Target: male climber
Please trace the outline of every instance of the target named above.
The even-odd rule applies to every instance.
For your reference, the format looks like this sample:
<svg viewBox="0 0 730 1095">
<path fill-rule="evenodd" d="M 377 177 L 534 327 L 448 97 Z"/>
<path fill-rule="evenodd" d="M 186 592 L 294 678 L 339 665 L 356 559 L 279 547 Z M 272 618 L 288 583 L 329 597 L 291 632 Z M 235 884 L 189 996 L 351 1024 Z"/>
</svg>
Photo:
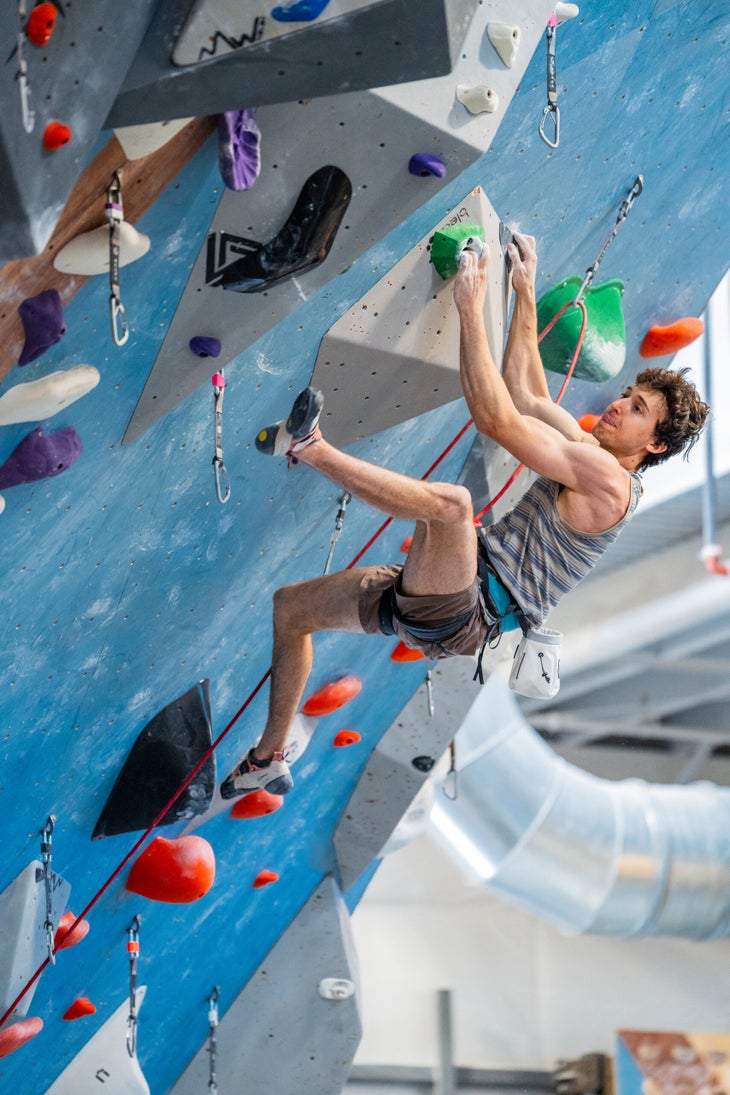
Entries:
<svg viewBox="0 0 730 1095">
<path fill-rule="evenodd" d="M 510 512 L 491 526 L 475 531 L 471 495 L 462 485 L 417 480 L 340 452 L 324 439 L 318 424 L 323 397 L 311 388 L 299 394 L 288 419 L 263 429 L 255 442 L 261 452 L 312 466 L 352 495 L 396 518 L 416 521 L 412 544 L 404 565 L 367 566 L 285 586 L 275 593 L 272 673 L 268 717 L 262 737 L 221 785 L 222 796 L 231 797 L 262 788 L 281 795 L 293 786 L 285 756 L 286 743 L 313 661 L 312 634 L 324 630 L 392 634 L 432 658 L 474 653 L 500 634 L 500 614 L 477 572 L 480 555 L 527 626 L 539 627 L 558 600 L 589 572 L 634 513 L 641 491 L 638 472 L 693 445 L 710 410 L 681 372 L 649 368 L 606 410 L 589 437 L 549 395 L 538 349 L 534 285 L 537 262 L 534 238 L 516 233 L 509 247 L 515 302 L 501 375 L 492 357 L 484 326 L 488 255 L 464 251 L 453 290 L 460 321 L 460 373 L 464 394 L 476 427 L 539 475 Z"/>
</svg>

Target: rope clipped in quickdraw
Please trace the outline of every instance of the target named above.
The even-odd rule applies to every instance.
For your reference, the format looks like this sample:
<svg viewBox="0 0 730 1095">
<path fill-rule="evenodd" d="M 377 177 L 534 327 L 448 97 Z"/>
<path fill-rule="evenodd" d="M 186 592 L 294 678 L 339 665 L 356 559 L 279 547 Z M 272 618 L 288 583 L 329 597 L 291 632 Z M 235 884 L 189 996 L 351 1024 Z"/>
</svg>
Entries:
<svg viewBox="0 0 730 1095">
<path fill-rule="evenodd" d="M 31 92 L 27 75 L 27 62 L 24 51 L 25 45 L 25 35 L 26 11 L 25 0 L 18 0 L 18 12 L 20 27 L 17 38 L 17 47 L 18 68 L 16 74 L 19 86 L 23 127 L 26 133 L 32 133 L 35 123 L 35 113 L 31 107 Z"/>
<path fill-rule="evenodd" d="M 139 944 L 139 931 L 141 918 L 136 915 L 128 929 L 127 951 L 129 956 L 129 1014 L 127 1022 L 127 1030 L 126 1043 L 129 1056 L 133 1058 L 136 1054 L 137 1030 L 136 982 L 137 974 L 137 967 L 140 949 Z"/>
<path fill-rule="evenodd" d="M 40 856 L 43 867 L 43 875 L 45 890 L 46 918 L 44 924 L 48 957 L 51 964 L 55 964 L 54 943 L 54 926 L 52 916 L 52 874 L 51 870 L 52 848 L 52 836 L 56 818 L 50 814 L 42 831 L 42 836 L 40 848 Z"/>
<path fill-rule="evenodd" d="M 573 303 L 578 303 L 590 286 L 599 266 L 605 255 L 607 250 L 630 211 L 634 201 L 643 192 L 643 175 L 638 175 L 621 203 L 615 223 L 605 240 L 594 263 L 586 271 L 584 279 Z"/>
<path fill-rule="evenodd" d="M 213 465 L 216 495 L 219 502 L 224 503 L 228 501 L 231 492 L 228 474 L 223 461 L 222 436 L 223 423 L 222 418 L 223 401 L 225 385 L 225 378 L 222 371 L 215 373 L 212 377 L 212 382 L 214 393 L 214 450 Z"/>
<path fill-rule="evenodd" d="M 335 547 L 342 531 L 346 514 L 346 508 L 352 496 L 349 492 L 345 491 L 341 496 L 339 500 L 339 507 L 335 519 L 335 523 L 328 554 L 323 573 L 324 575 L 328 575 Z"/>
<path fill-rule="evenodd" d="M 124 218 L 120 175 L 115 171 L 106 195 L 105 211 L 109 222 L 109 272 L 110 294 L 109 302 L 112 337 L 117 346 L 122 346 L 128 341 L 129 331 L 124 309 L 120 298 L 119 275 L 120 241 L 120 226 Z"/>
<path fill-rule="evenodd" d="M 218 1091 L 216 1075 L 216 1056 L 217 1048 L 216 1033 L 219 1021 L 218 1011 L 219 987 L 216 986 L 208 999 L 208 1013 L 209 1031 L 208 1044 L 210 1079 L 209 1077 L 208 1090 L 211 1095 L 218 1095 Z"/>
<path fill-rule="evenodd" d="M 539 129 L 540 138 L 551 148 L 558 148 L 560 136 L 560 115 L 557 103 L 556 52 L 555 52 L 557 21 L 557 13 L 553 12 L 548 21 L 546 32 L 547 58 L 547 104 L 544 109 Z M 549 117 L 552 121 L 553 127 L 553 140 L 547 135 L 546 128 Z"/>
</svg>

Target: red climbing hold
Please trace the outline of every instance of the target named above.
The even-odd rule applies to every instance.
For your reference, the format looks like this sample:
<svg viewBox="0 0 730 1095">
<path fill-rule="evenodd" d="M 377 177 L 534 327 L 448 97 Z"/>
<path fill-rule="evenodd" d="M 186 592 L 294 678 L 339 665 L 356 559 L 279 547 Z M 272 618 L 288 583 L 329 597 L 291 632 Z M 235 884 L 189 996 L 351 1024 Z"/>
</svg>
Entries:
<svg viewBox="0 0 730 1095">
<path fill-rule="evenodd" d="M 90 926 L 88 920 L 82 919 L 71 931 L 70 929 L 76 919 L 74 912 L 68 911 L 60 919 L 59 924 L 54 937 L 54 948 L 56 951 L 72 947 L 79 943 L 88 933 Z"/>
<path fill-rule="evenodd" d="M 405 554 L 408 554 L 412 545 L 413 536 L 408 536 L 402 543 L 400 547 L 400 551 Z"/>
<path fill-rule="evenodd" d="M 170 903 L 191 903 L 204 896 L 211 888 L 215 875 L 215 858 L 212 846 L 203 838 L 192 835 L 169 840 L 162 837 L 155 838 L 133 864 L 126 885 L 127 890 L 153 900 Z"/>
<path fill-rule="evenodd" d="M 347 747 L 351 745 L 359 743 L 361 740 L 361 736 L 358 732 L 345 729 L 343 729 L 338 732 L 333 740 L 333 745 L 338 748 Z"/>
<path fill-rule="evenodd" d="M 44 2 L 37 5 L 29 15 L 25 32 L 28 39 L 34 46 L 43 47 L 48 43 L 54 30 L 56 18 L 56 6 L 52 3 Z"/>
<path fill-rule="evenodd" d="M 8 1055 L 23 1045 L 35 1036 L 43 1027 L 43 1021 L 36 1016 L 16 1023 L 6 1029 L 0 1031 L 0 1058 Z"/>
<path fill-rule="evenodd" d="M 81 997 L 76 999 L 72 1005 L 67 1009 L 63 1016 L 64 1021 L 71 1021 L 89 1015 L 96 1013 L 96 1006 L 87 998 Z"/>
<path fill-rule="evenodd" d="M 253 888 L 261 888 L 271 883 L 277 882 L 280 876 L 276 873 L 268 870 L 262 870 L 253 882 Z"/>
<path fill-rule="evenodd" d="M 581 429 L 586 433 L 591 434 L 596 424 L 600 421 L 601 417 L 602 416 L 598 415 L 587 413 L 578 418 L 578 423 Z"/>
<path fill-rule="evenodd" d="M 338 709 L 347 703 L 359 693 L 362 687 L 361 679 L 353 675 L 348 675 L 326 685 L 313 694 L 306 702 L 302 708 L 302 712 L 306 715 L 319 716 L 328 714 Z"/>
<path fill-rule="evenodd" d="M 236 800 L 231 810 L 231 817 L 238 819 L 246 819 L 268 815 L 278 810 L 283 805 L 283 796 L 273 794 L 261 789 L 245 795 Z"/>
<path fill-rule="evenodd" d="M 70 141 L 72 133 L 70 128 L 66 125 L 57 121 L 50 121 L 46 127 L 43 137 L 43 144 L 46 149 L 50 151 L 55 151 L 65 145 Z"/>
<path fill-rule="evenodd" d="M 425 655 L 421 651 L 407 647 L 401 640 L 390 655 L 391 660 L 395 662 L 402 663 L 412 662 L 424 659 Z"/>
<path fill-rule="evenodd" d="M 704 332 L 704 322 L 696 317 L 685 317 L 665 327 L 654 326 L 647 332 L 641 344 L 640 355 L 646 358 L 673 354 L 690 344 Z"/>
</svg>

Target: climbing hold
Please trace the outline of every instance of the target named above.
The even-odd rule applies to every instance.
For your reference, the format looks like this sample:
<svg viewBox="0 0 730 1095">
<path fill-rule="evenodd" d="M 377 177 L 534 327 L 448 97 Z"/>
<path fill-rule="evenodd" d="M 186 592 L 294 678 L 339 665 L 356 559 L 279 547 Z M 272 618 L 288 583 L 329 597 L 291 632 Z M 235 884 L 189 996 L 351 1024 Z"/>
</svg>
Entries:
<svg viewBox="0 0 730 1095">
<path fill-rule="evenodd" d="M 652 326 L 644 337 L 640 347 L 640 356 L 647 358 L 673 354 L 687 346 L 704 332 L 704 324 L 702 320 L 694 317 L 687 317 L 678 320 L 667 326 Z"/>
<path fill-rule="evenodd" d="M 33 1038 L 43 1027 L 43 1021 L 39 1018 L 33 1017 L 15 1023 L 11 1026 L 0 1031 L 0 1057 L 5 1057 Z"/>
<path fill-rule="evenodd" d="M 86 394 L 98 384 L 100 379 L 99 371 L 92 365 L 81 365 L 69 370 L 58 371 L 34 381 L 16 385 L 8 390 L 0 399 L 0 426 L 27 422 L 41 421 L 51 417 Z"/>
<path fill-rule="evenodd" d="M 268 870 L 262 870 L 257 876 L 253 883 L 253 888 L 261 888 L 271 883 L 277 882 L 280 876 L 276 873 Z"/>
<path fill-rule="evenodd" d="M 578 423 L 581 429 L 586 433 L 591 434 L 596 425 L 600 420 L 602 416 L 589 413 L 587 413 L 578 418 Z"/>
<path fill-rule="evenodd" d="M 390 655 L 391 660 L 398 663 L 404 663 L 416 661 L 424 659 L 425 655 L 419 650 L 409 648 L 401 640 Z"/>
<path fill-rule="evenodd" d="M 195 336 L 189 341 L 189 346 L 193 353 L 202 358 L 212 357 L 216 358 L 220 355 L 222 346 L 220 341 L 216 338 L 207 336 Z"/>
<path fill-rule="evenodd" d="M 468 224 L 449 224 L 435 232 L 431 241 L 430 261 L 440 276 L 444 279 L 454 276 L 458 271 L 461 253 L 467 249 L 476 251 L 480 253 L 486 245 L 484 229 L 480 225 Z"/>
<path fill-rule="evenodd" d="M 413 536 L 407 536 L 402 543 L 400 547 L 400 551 L 405 554 L 408 554 L 412 545 Z"/>
<path fill-rule="evenodd" d="M 345 729 L 341 729 L 335 736 L 333 740 L 333 746 L 339 748 L 347 747 L 358 743 L 362 740 L 361 736 L 358 732 Z"/>
<path fill-rule="evenodd" d="M 57 951 L 75 946 L 84 939 L 90 928 L 89 922 L 84 918 L 72 929 L 76 917 L 73 912 L 68 911 L 60 918 L 54 939 L 54 949 Z"/>
<path fill-rule="evenodd" d="M 108 273 L 110 264 L 109 225 L 102 225 L 70 240 L 55 256 L 53 262 L 54 268 L 63 273 L 87 276 Z M 115 223 L 115 228 L 118 232 L 119 252 L 119 268 L 123 267 L 143 256 L 149 251 L 151 244 L 150 238 L 124 219 Z"/>
<path fill-rule="evenodd" d="M 560 25 L 565 22 L 576 17 L 579 13 L 579 8 L 577 4 L 558 2 L 555 7 L 556 25 Z"/>
<path fill-rule="evenodd" d="M 487 24 L 487 34 L 491 43 L 506 67 L 512 68 L 515 62 L 520 43 L 521 33 L 518 26 L 495 22 Z"/>
<path fill-rule="evenodd" d="M 54 120 L 48 123 L 43 134 L 43 146 L 50 151 L 55 151 L 67 144 L 70 140 L 72 135 L 71 129 L 63 123 Z"/>
<path fill-rule="evenodd" d="M 36 5 L 29 15 L 25 30 L 28 40 L 37 47 L 44 47 L 49 41 L 54 31 L 56 16 L 56 6 L 52 3 L 44 2 Z"/>
<path fill-rule="evenodd" d="M 63 1019 L 67 1021 L 72 1021 L 82 1017 L 96 1013 L 96 1007 L 88 998 L 80 997 L 73 1002 L 63 1015 Z"/>
<path fill-rule="evenodd" d="M 624 289 L 623 281 L 613 279 L 587 289 L 582 299 L 587 311 L 587 324 L 583 343 L 574 372 L 574 377 L 596 382 L 601 382 L 616 376 L 623 368 L 626 352 L 625 327 L 621 302 Z M 544 367 L 556 373 L 567 374 L 579 340 L 582 318 L 581 310 L 576 307 L 569 308 L 540 342 L 539 350 Z M 538 330 L 542 331 L 552 321 L 563 306 L 575 299 L 582 282 L 581 277 L 573 276 L 565 279 L 541 297 L 537 305 Z"/>
<path fill-rule="evenodd" d="M 63 318 L 63 311 L 60 295 L 56 289 L 49 289 L 24 300 L 17 309 L 24 327 L 25 341 L 18 363 L 19 366 L 24 366 L 39 357 L 50 347 L 61 340 L 66 330 Z"/>
<path fill-rule="evenodd" d="M 424 177 L 433 176 L 443 178 L 446 173 L 446 166 L 442 158 L 436 154 L 418 153 L 412 156 L 409 162 L 408 169 L 411 174 L 420 177 Z"/>
<path fill-rule="evenodd" d="M 209 843 L 201 837 L 190 835 L 170 840 L 157 836 L 133 864 L 126 885 L 127 890 L 153 900 L 169 903 L 191 903 L 203 897 L 212 887 L 215 875 L 215 858 L 213 850 Z"/>
<path fill-rule="evenodd" d="M 245 109 L 225 112 L 217 116 L 219 169 L 225 186 L 233 191 L 243 191 L 249 189 L 257 179 L 260 169 L 260 130 L 255 119 L 255 109 Z"/>
<path fill-rule="evenodd" d="M 242 293 L 261 292 L 282 281 L 318 266 L 326 259 L 352 196 L 351 181 L 340 168 L 329 165 L 317 170 L 306 180 L 288 220 L 276 235 L 264 245 L 251 246 L 251 241 L 240 239 L 242 256 L 218 269 L 215 260 L 217 243 L 215 234 L 209 235 L 206 274 L 206 284 Z M 229 244 L 238 241 L 228 235 Z"/>
<path fill-rule="evenodd" d="M 203 680 L 158 712 L 143 729 L 136 739 L 95 826 L 92 840 L 143 829 L 152 824 L 186 778 L 211 748 L 212 730 L 208 680 Z M 205 812 L 211 802 L 215 786 L 215 761 L 210 755 L 193 779 L 158 823 L 163 825 L 189 819 Z"/>
<path fill-rule="evenodd" d="M 55 476 L 66 470 L 75 462 L 82 450 L 81 438 L 73 427 L 68 427 L 46 436 L 39 426 L 26 436 L 16 447 L 0 468 L 0 489 Z"/>
<path fill-rule="evenodd" d="M 317 18 L 328 4 L 330 0 L 290 0 L 274 7 L 271 12 L 271 16 L 274 20 L 282 22 L 308 22 Z"/>
<path fill-rule="evenodd" d="M 238 798 L 231 809 L 231 816 L 235 819 L 247 819 L 269 815 L 282 807 L 283 803 L 283 796 L 273 794 L 265 790 L 260 789 Z"/>
<path fill-rule="evenodd" d="M 493 113 L 499 108 L 499 97 L 494 91 L 482 85 L 471 87 L 460 83 L 456 89 L 456 95 L 460 102 L 474 115 L 484 112 Z"/>
<path fill-rule="evenodd" d="M 357 676 L 347 675 L 324 686 L 313 694 L 305 703 L 302 708 L 302 713 L 306 715 L 318 716 L 331 713 L 343 706 L 356 696 L 362 688 L 362 682 Z"/>
</svg>

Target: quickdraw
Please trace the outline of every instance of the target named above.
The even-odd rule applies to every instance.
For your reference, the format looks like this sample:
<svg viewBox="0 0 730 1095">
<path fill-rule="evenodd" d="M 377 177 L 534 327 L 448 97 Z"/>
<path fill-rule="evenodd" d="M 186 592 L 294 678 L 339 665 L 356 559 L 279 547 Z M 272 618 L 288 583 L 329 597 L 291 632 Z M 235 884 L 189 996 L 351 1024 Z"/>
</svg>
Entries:
<svg viewBox="0 0 730 1095">
<path fill-rule="evenodd" d="M 539 129 L 540 138 L 551 148 L 558 148 L 560 136 L 560 114 L 557 101 L 556 55 L 555 51 L 557 20 L 557 14 L 553 12 L 548 21 L 546 32 L 547 56 L 547 104 L 544 109 Z M 552 120 L 554 132 L 552 141 L 545 132 L 549 116 Z"/>
<path fill-rule="evenodd" d="M 140 916 L 135 916 L 127 931 L 128 933 L 127 950 L 129 957 L 129 1014 L 127 1022 L 127 1031 L 126 1042 L 128 1054 L 132 1058 L 136 1056 L 137 1033 L 137 1018 L 136 989 L 137 967 L 140 949 L 139 942 L 139 932 L 141 920 Z"/>
<path fill-rule="evenodd" d="M 208 1090 L 211 1095 L 218 1095 L 218 1091 L 216 1075 L 216 1056 L 217 1048 L 216 1033 L 219 1021 L 218 1011 L 219 989 L 217 985 L 208 999 L 208 1013 L 209 1031 L 208 1044 L 210 1079 L 209 1077 Z"/>
<path fill-rule="evenodd" d="M 20 27 L 17 38 L 17 46 L 18 68 L 16 75 L 19 85 L 23 126 L 26 133 L 32 133 L 35 123 L 35 113 L 31 107 L 31 92 L 27 74 L 27 62 L 24 51 L 25 42 L 26 9 L 25 0 L 18 0 L 18 12 Z"/>
<path fill-rule="evenodd" d="M 223 460 L 222 437 L 222 414 L 225 379 L 223 371 L 213 374 L 212 381 L 214 393 L 214 451 L 213 464 L 216 495 L 219 502 L 224 503 L 228 501 L 231 492 L 229 478 Z"/>
<path fill-rule="evenodd" d="M 43 867 L 43 876 L 45 891 L 46 917 L 44 924 L 44 928 L 46 935 L 46 946 L 50 963 L 55 965 L 54 942 L 54 926 L 52 916 L 52 873 L 51 869 L 52 849 L 52 836 L 56 820 L 54 815 L 50 815 L 42 831 L 42 836 L 40 848 L 40 856 Z"/>
<path fill-rule="evenodd" d="M 621 225 L 628 215 L 636 198 L 642 193 L 644 180 L 642 175 L 638 175 L 621 203 L 615 223 L 605 240 L 594 263 L 586 271 L 585 276 L 573 303 L 579 303 L 592 282 L 604 257 L 609 246 L 615 237 Z"/>
<path fill-rule="evenodd" d="M 455 741 L 453 740 L 449 744 L 450 765 L 442 786 L 443 794 L 451 801 L 455 801 L 458 797 L 458 779 L 456 765 L 456 750 Z"/>
<path fill-rule="evenodd" d="M 427 702 L 429 717 L 433 719 L 435 712 L 435 708 L 433 692 L 433 686 L 431 665 L 430 660 L 427 664 L 425 679 Z"/>
<path fill-rule="evenodd" d="M 328 554 L 323 573 L 324 575 L 328 574 L 336 544 L 342 531 L 346 514 L 346 508 L 352 496 L 349 492 L 345 491 L 339 499 L 339 507 L 335 519 L 335 523 Z"/>
<path fill-rule="evenodd" d="M 128 341 L 129 330 L 124 308 L 120 298 L 119 275 L 120 241 L 120 225 L 124 219 L 121 182 L 118 172 L 115 171 L 106 194 L 105 212 L 109 223 L 109 272 L 110 294 L 109 302 L 112 337 L 117 346 L 122 346 Z"/>
</svg>

